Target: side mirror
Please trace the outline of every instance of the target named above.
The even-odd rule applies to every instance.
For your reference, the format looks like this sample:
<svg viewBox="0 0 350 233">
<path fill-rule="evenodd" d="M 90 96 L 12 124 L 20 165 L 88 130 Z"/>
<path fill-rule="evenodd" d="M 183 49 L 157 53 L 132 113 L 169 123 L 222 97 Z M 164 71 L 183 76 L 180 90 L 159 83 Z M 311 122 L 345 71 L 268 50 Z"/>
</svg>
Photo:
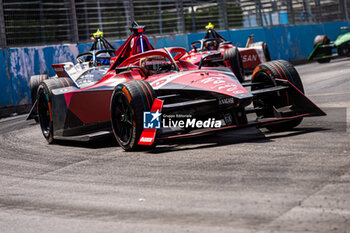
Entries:
<svg viewBox="0 0 350 233">
<path fill-rule="evenodd" d="M 202 56 L 199 64 L 198 69 L 201 69 L 202 66 L 204 61 L 217 58 L 221 58 L 221 52 L 216 52 L 214 53 L 208 53 Z"/>
</svg>

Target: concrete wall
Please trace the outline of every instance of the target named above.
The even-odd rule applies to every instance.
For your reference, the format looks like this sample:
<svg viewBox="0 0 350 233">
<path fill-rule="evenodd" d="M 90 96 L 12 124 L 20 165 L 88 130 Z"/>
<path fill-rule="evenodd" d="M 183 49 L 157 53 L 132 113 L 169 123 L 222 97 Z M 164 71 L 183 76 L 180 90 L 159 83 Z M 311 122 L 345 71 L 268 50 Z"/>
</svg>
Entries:
<svg viewBox="0 0 350 233">
<path fill-rule="evenodd" d="M 31 75 L 38 74 L 54 74 L 51 64 L 70 61 L 74 62 L 77 55 L 90 49 L 91 43 L 59 45 L 13 48 L 0 50 L 0 107 L 9 106 L 16 106 L 30 103 L 29 79 Z M 244 47 L 247 39 L 249 35 L 255 34 L 255 41 L 264 41 L 268 44 L 271 54 L 272 59 L 283 59 L 291 61 L 306 59 L 313 47 L 313 38 L 319 34 L 326 34 L 334 41 L 340 32 L 339 28 L 342 26 L 349 26 L 349 21 L 318 24 L 301 25 L 287 26 L 282 26 L 267 28 L 255 28 L 220 31 L 220 34 L 235 45 Z M 196 40 L 202 39 L 206 32 L 201 33 L 192 33 L 185 35 L 174 35 L 163 37 L 149 37 L 150 41 L 156 48 L 178 46 L 190 49 L 190 43 Z M 122 39 L 118 41 L 111 41 L 113 45 L 117 48 L 124 42 Z"/>
</svg>

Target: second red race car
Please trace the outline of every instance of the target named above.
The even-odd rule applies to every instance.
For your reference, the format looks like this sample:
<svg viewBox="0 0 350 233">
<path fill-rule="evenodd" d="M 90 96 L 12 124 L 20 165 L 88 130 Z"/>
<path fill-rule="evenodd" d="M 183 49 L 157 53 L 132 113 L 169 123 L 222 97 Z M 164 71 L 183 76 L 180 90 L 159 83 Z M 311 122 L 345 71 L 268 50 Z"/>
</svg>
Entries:
<svg viewBox="0 0 350 233">
<path fill-rule="evenodd" d="M 254 43 L 253 41 L 254 35 L 249 36 L 246 47 L 237 47 L 232 45 L 232 42 L 228 41 L 224 38 L 215 30 L 213 25 L 210 23 L 206 26 L 207 32 L 204 39 L 196 41 L 191 44 L 192 50 L 185 56 L 182 59 L 190 62 L 194 64 L 199 65 L 203 56 L 209 53 L 221 53 L 221 56 L 216 56 L 211 59 L 207 59 L 203 66 L 208 66 L 212 67 L 219 66 L 225 66 L 231 69 L 240 82 L 244 82 L 245 74 L 251 74 L 255 67 L 264 62 L 271 60 L 268 48 L 265 42 L 258 42 Z"/>
</svg>

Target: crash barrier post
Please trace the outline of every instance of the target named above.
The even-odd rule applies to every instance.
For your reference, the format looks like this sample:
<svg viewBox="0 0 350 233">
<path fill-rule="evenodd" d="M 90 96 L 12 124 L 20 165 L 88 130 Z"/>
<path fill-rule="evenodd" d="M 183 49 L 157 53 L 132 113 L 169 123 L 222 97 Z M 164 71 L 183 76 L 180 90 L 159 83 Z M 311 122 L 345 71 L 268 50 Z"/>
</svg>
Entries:
<svg viewBox="0 0 350 233">
<path fill-rule="evenodd" d="M 5 48 L 7 44 L 6 39 L 6 38 L 5 21 L 3 7 L 3 0 L 0 0 L 0 48 Z"/>
<path fill-rule="evenodd" d="M 73 30 L 73 40 L 76 44 L 77 43 L 79 42 L 78 25 L 75 3 L 75 0 L 70 0 L 70 11 L 72 16 Z"/>
</svg>

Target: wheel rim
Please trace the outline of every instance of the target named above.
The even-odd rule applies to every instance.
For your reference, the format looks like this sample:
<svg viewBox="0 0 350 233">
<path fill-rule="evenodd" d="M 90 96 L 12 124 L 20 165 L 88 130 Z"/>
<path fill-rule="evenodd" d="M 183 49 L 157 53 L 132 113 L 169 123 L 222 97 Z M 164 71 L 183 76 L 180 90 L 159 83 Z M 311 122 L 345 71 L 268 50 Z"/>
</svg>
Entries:
<svg viewBox="0 0 350 233">
<path fill-rule="evenodd" d="M 39 120 L 42 131 L 45 137 L 48 138 L 50 134 L 50 110 L 47 98 L 45 94 L 46 93 L 41 92 L 38 101 L 38 108 Z"/>
<path fill-rule="evenodd" d="M 122 145 L 126 145 L 130 143 L 131 139 L 132 139 L 133 125 L 132 109 L 128 100 L 124 93 L 120 92 L 117 92 L 114 96 L 113 98 L 112 121 L 114 131 L 119 141 Z"/>
</svg>

